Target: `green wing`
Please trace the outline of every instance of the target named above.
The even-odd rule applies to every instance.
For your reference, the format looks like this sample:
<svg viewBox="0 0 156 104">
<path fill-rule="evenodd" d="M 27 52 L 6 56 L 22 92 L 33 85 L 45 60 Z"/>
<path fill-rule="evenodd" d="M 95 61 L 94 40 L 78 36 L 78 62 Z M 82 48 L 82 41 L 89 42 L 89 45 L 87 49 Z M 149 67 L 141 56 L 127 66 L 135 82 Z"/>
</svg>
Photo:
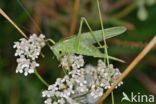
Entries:
<svg viewBox="0 0 156 104">
<path fill-rule="evenodd" d="M 98 40 L 96 41 L 102 41 L 103 39 L 102 30 L 96 30 L 98 31 L 94 31 L 93 34 L 95 38 L 97 39 L 95 40 L 91 35 L 91 33 L 90 32 L 82 34 L 81 35 L 80 42 L 83 42 L 85 44 L 93 44 L 97 42 L 95 41 Z M 104 30 L 105 32 L 105 39 L 108 39 L 114 37 L 123 33 L 127 30 L 126 29 L 125 27 L 111 27 L 113 28 L 109 28 Z"/>
<path fill-rule="evenodd" d="M 96 40 L 92 37 L 91 32 L 81 33 L 80 40 L 79 44 L 80 43 L 84 43 L 86 45 L 90 45 L 98 42 L 95 41 L 97 40 L 98 41 L 102 41 L 103 40 L 102 31 L 103 30 L 95 30 L 97 31 L 93 31 L 93 34 L 96 39 Z M 107 39 L 120 35 L 126 31 L 126 28 L 121 26 L 117 27 L 115 27 L 104 29 L 105 33 L 105 39 Z M 67 41 L 66 42 L 68 41 L 70 43 L 78 37 L 76 36 L 71 36 L 73 37 L 69 37 L 69 38 L 62 41 L 59 42 Z"/>
</svg>

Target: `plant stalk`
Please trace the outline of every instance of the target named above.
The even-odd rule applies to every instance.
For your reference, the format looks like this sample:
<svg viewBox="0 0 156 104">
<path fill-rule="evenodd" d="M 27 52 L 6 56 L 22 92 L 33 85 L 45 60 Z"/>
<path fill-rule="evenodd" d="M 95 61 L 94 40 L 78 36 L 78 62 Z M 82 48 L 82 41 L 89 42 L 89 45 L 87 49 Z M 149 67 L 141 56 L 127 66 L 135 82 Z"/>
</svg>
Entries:
<svg viewBox="0 0 156 104">
<path fill-rule="evenodd" d="M 45 85 L 48 87 L 49 85 L 40 75 L 37 71 L 38 70 L 35 70 L 35 74 L 40 81 Z"/>
</svg>

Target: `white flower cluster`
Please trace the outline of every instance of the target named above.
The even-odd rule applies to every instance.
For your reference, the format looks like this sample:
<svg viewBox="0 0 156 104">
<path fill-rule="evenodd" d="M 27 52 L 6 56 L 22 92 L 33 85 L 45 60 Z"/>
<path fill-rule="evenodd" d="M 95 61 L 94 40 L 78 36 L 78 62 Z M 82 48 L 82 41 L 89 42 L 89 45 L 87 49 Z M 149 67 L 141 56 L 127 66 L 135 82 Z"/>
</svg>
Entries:
<svg viewBox="0 0 156 104">
<path fill-rule="evenodd" d="M 77 56 L 75 55 L 65 55 L 61 60 L 61 64 L 62 68 L 67 70 L 71 69 L 72 66 L 72 69 L 77 69 L 84 66 L 84 62 L 83 57 L 82 55 Z"/>
<path fill-rule="evenodd" d="M 99 97 L 101 97 L 103 94 L 105 89 L 108 89 L 121 74 L 119 70 L 119 69 L 113 67 L 112 63 L 108 66 L 101 60 L 98 61 L 98 65 L 95 67 L 90 65 L 84 66 L 84 61 L 82 56 L 69 55 L 65 55 L 61 61 L 62 68 L 63 67 L 64 67 L 68 69 L 72 68 L 71 69 L 67 75 L 66 75 L 62 78 L 58 78 L 55 83 L 49 86 L 48 90 L 46 90 L 42 92 L 42 96 L 47 98 L 47 100 L 45 100 L 45 104 L 95 104 Z M 123 83 L 121 82 L 118 86 L 119 86 Z"/>
<path fill-rule="evenodd" d="M 14 46 L 12 47 L 15 48 L 16 48 L 15 56 L 19 56 L 19 58 L 17 58 L 17 61 L 18 65 L 16 69 L 16 73 L 24 73 L 25 77 L 26 76 L 29 74 L 34 73 L 35 68 L 39 66 L 40 65 L 36 62 L 35 58 L 36 60 L 40 54 L 41 50 L 45 45 L 45 39 L 44 41 L 45 36 L 42 34 L 40 34 L 40 36 L 35 35 L 37 34 L 32 34 L 29 38 L 29 39 L 22 38 L 19 42 L 15 42 Z"/>
</svg>

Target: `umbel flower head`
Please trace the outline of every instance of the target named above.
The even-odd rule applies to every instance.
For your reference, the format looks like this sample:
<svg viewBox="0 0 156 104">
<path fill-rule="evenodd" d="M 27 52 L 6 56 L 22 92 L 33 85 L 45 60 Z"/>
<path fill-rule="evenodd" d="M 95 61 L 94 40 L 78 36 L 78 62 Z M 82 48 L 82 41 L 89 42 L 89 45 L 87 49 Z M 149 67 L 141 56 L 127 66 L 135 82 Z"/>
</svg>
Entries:
<svg viewBox="0 0 156 104">
<path fill-rule="evenodd" d="M 83 57 L 82 55 L 77 56 L 72 54 L 70 55 L 65 55 L 61 60 L 61 64 L 59 65 L 61 65 L 63 69 L 68 70 L 70 70 L 72 66 L 72 69 L 77 69 L 84 66 L 84 62 Z"/>
<path fill-rule="evenodd" d="M 34 69 L 35 71 L 36 67 L 39 67 L 39 65 L 36 61 L 36 60 L 39 56 L 41 52 L 41 50 L 45 45 L 45 39 L 44 41 L 45 36 L 42 34 L 41 33 L 38 37 L 36 34 L 32 34 L 29 38 L 29 39 L 22 38 L 18 41 L 20 42 L 15 42 L 13 48 L 15 48 L 16 49 L 15 56 L 18 56 L 17 61 L 18 64 L 16 69 L 16 73 L 24 73 L 25 77 L 26 76 L 29 74 L 34 73 Z"/>
<path fill-rule="evenodd" d="M 101 60 L 99 60 L 97 66 L 87 65 L 85 67 L 83 58 L 81 55 L 77 56 L 72 54 L 73 55 L 66 55 L 62 58 L 61 63 L 61 65 L 64 69 L 68 69 L 69 72 L 62 78 L 58 78 L 55 83 L 49 86 L 48 88 L 49 89 L 42 92 L 42 96 L 48 98 L 45 100 L 45 104 L 95 104 L 98 99 L 98 98 L 102 96 L 106 88 L 108 90 L 115 81 L 121 74 L 118 68 L 114 68 L 112 64 L 108 65 L 108 66 Z M 122 81 L 116 88 L 122 84 L 124 83 Z"/>
</svg>

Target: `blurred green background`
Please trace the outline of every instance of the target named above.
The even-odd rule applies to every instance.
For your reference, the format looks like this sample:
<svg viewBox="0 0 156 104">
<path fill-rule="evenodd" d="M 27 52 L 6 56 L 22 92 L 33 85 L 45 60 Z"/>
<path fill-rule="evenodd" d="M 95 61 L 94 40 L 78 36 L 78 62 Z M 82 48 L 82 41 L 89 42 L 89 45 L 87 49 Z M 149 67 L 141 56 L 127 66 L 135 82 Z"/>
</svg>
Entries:
<svg viewBox="0 0 156 104">
<path fill-rule="evenodd" d="M 77 33 L 79 25 L 80 19 L 82 16 L 87 18 L 93 30 L 100 29 L 100 23 L 97 8 L 96 0 L 30 0 L 0 0 L 0 6 L 24 32 L 28 35 L 32 33 L 41 33 L 45 34 L 47 38 L 52 38 L 56 41 L 70 36 Z M 124 64 L 116 62 L 111 62 L 116 65 L 114 66 L 120 68 L 122 72 L 145 46 L 156 34 L 156 9 L 155 0 L 102 0 L 100 1 L 102 12 L 103 20 L 105 28 L 115 26 L 121 25 L 127 27 L 128 31 L 122 35 L 108 40 L 108 50 L 111 55 L 122 59 L 127 62 Z M 41 91 L 47 88 L 37 79 L 35 75 L 30 75 L 27 77 L 21 74 L 16 74 L 15 71 L 17 63 L 14 54 L 13 43 L 23 36 L 5 19 L 1 15 L 0 17 L 0 81 L 0 104 L 43 104 L 44 99 L 42 98 Z M 114 91 L 116 104 L 121 104 L 121 100 L 122 96 L 122 92 L 126 92 L 129 96 L 131 92 L 137 93 L 139 92 L 144 95 L 148 95 L 151 94 L 156 95 L 156 45 L 151 52 L 139 63 L 133 72 L 124 80 L 124 85 Z M 53 84 L 56 78 L 63 76 L 59 67 L 58 69 L 59 64 L 53 56 L 52 52 L 46 47 L 43 51 L 45 58 L 39 57 L 41 58 L 37 61 L 41 64 L 38 70 L 41 75 L 46 79 L 48 83 Z M 85 58 L 93 63 L 97 60 L 89 57 Z M 111 104 L 111 97 L 109 97 L 104 104 Z M 82 31 L 89 31 L 85 25 Z M 122 104 L 133 104 L 125 101 Z M 135 103 L 138 104 L 150 104 L 148 103 Z M 151 104 L 156 104 L 156 99 L 154 103 Z M 27 11 L 23 10 L 24 7 Z"/>
</svg>

